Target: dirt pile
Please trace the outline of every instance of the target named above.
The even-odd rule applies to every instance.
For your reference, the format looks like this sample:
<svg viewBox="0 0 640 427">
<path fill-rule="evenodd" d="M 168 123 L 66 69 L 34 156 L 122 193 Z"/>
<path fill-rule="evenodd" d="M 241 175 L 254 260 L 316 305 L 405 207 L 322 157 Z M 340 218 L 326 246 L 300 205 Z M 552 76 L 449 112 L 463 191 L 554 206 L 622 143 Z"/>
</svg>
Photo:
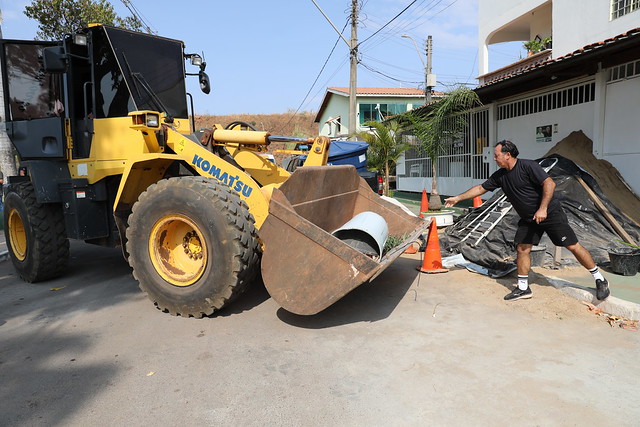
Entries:
<svg viewBox="0 0 640 427">
<path fill-rule="evenodd" d="M 617 169 L 606 160 L 596 159 L 592 152 L 593 142 L 581 131 L 574 131 L 569 135 L 558 143 L 546 153 L 544 157 L 554 154 L 558 154 L 571 160 L 591 175 L 597 182 L 601 189 L 611 202 L 638 225 L 640 225 L 640 198 L 634 193 L 629 188 L 620 175 Z"/>
</svg>

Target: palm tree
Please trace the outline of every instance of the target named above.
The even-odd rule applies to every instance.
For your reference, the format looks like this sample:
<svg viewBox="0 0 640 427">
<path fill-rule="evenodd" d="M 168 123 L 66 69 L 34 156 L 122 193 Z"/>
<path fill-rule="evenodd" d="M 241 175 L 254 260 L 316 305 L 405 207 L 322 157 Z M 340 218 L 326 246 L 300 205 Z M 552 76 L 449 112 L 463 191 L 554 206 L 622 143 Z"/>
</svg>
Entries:
<svg viewBox="0 0 640 427">
<path fill-rule="evenodd" d="M 411 146 L 403 141 L 402 134 L 402 128 L 398 121 L 392 120 L 384 123 L 374 121 L 369 121 L 363 124 L 371 128 L 371 132 L 361 132 L 356 135 L 365 141 L 369 144 L 367 159 L 369 168 L 379 171 L 384 177 L 383 194 L 389 196 L 389 181 L 390 171 L 394 168 L 399 156 Z"/>
<path fill-rule="evenodd" d="M 429 209 L 434 210 L 441 210 L 442 204 L 437 187 L 437 159 L 444 151 L 447 146 L 463 134 L 467 125 L 468 113 L 471 108 L 481 105 L 478 95 L 473 91 L 464 86 L 460 86 L 445 94 L 442 99 L 433 104 L 431 108 L 427 107 L 427 113 L 422 115 L 414 111 L 407 112 L 402 116 L 409 124 L 415 136 L 420 140 L 422 149 L 432 162 L 432 189 L 429 201 Z"/>
</svg>

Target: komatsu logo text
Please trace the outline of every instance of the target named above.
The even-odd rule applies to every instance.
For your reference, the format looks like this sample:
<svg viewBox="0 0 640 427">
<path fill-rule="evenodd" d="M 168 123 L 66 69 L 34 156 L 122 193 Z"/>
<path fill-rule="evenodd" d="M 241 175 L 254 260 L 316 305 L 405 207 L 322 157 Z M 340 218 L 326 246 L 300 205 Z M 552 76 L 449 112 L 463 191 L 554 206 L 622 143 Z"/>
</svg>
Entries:
<svg viewBox="0 0 640 427">
<path fill-rule="evenodd" d="M 229 175 L 227 172 L 222 172 L 221 169 L 212 164 L 208 161 L 196 154 L 191 163 L 210 176 L 226 184 L 232 189 L 245 197 L 249 197 L 252 191 L 252 187 L 244 183 L 240 180 L 238 175 L 234 176 Z"/>
</svg>

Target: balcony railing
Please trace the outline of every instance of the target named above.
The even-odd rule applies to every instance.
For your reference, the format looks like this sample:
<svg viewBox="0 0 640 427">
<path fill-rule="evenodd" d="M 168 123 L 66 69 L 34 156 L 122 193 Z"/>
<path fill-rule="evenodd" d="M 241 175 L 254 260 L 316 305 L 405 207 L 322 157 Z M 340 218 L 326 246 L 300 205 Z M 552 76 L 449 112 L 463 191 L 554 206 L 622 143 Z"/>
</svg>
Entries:
<svg viewBox="0 0 640 427">
<path fill-rule="evenodd" d="M 478 77 L 479 82 L 479 86 L 481 86 L 492 82 L 512 75 L 551 59 L 552 49 L 547 49 L 527 57 L 507 66 L 498 69 Z"/>
</svg>

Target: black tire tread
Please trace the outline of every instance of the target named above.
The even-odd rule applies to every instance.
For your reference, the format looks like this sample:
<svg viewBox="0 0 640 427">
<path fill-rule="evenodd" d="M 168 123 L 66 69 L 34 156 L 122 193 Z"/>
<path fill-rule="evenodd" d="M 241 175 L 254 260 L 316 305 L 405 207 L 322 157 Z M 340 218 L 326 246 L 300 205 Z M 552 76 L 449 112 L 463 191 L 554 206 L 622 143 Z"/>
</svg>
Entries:
<svg viewBox="0 0 640 427">
<path fill-rule="evenodd" d="M 248 210 L 248 206 L 236 193 L 223 183 L 197 176 L 190 176 L 165 179 L 151 185 L 140 196 L 138 200 L 133 206 L 127 231 L 127 246 L 129 254 L 134 252 L 129 248 L 134 238 L 134 228 L 138 226 L 139 220 L 137 213 L 142 205 L 148 203 L 152 194 L 163 191 L 172 186 L 178 185 L 186 190 L 191 190 L 198 193 L 204 198 L 212 201 L 216 209 L 224 213 L 233 238 L 233 243 L 236 249 L 235 262 L 233 269 L 233 278 L 223 286 L 223 291 L 208 301 L 208 306 L 203 309 L 192 312 L 181 312 L 180 308 L 167 304 L 163 304 L 156 300 L 141 281 L 136 271 L 139 267 L 137 259 L 130 255 L 128 261 L 133 271 L 134 278 L 139 282 L 139 286 L 155 304 L 158 309 L 178 316 L 199 318 L 210 315 L 219 310 L 243 293 L 259 271 L 260 250 L 259 243 L 253 217 Z"/>
<path fill-rule="evenodd" d="M 27 256 L 32 256 L 32 267 L 26 270 L 16 267 L 23 280 L 31 283 L 54 278 L 62 274 L 66 269 L 69 258 L 69 241 L 66 236 L 63 213 L 60 205 L 50 204 L 41 204 L 37 202 L 32 182 L 24 182 L 15 185 L 15 192 L 23 201 L 27 209 L 28 218 L 22 218 L 25 227 L 29 227 L 32 231 L 33 241 L 29 241 L 27 245 L 33 245 Z M 8 234 L 8 225 L 5 219 L 5 232 L 6 240 L 13 263 L 20 263 L 14 255 Z"/>
</svg>

